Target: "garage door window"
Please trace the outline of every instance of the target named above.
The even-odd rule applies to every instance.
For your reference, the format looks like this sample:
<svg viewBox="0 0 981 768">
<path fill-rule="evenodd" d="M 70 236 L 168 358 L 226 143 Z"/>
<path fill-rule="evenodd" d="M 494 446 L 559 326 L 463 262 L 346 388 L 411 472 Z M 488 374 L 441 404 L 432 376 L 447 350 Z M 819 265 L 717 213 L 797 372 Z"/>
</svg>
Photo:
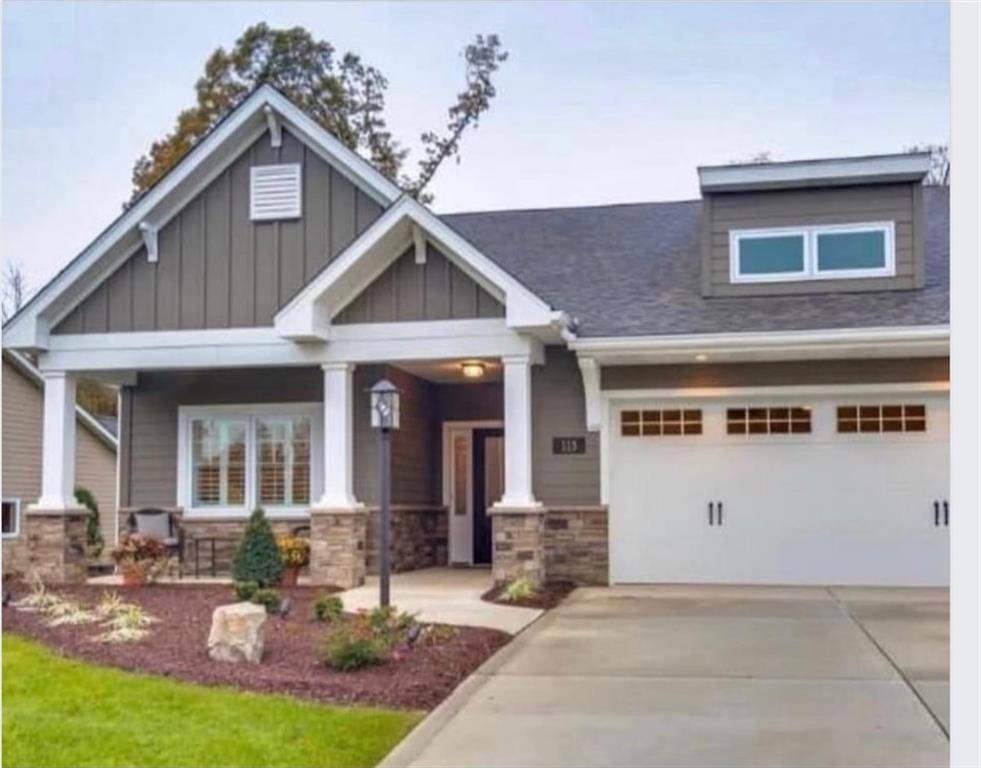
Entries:
<svg viewBox="0 0 981 768">
<path fill-rule="evenodd" d="M 668 409 L 666 410 L 633 410 L 621 412 L 621 436 L 658 436 L 697 435 L 702 433 L 702 409 Z"/>
<path fill-rule="evenodd" d="M 926 432 L 926 406 L 921 404 L 892 404 L 890 405 L 846 405 L 837 407 L 837 432 L 842 433 Z"/>
<path fill-rule="evenodd" d="M 766 435 L 773 434 L 806 434 L 811 432 L 811 409 L 804 406 L 776 406 L 772 407 L 744 407 L 727 409 L 727 433 L 731 435 L 736 434 Z"/>
</svg>

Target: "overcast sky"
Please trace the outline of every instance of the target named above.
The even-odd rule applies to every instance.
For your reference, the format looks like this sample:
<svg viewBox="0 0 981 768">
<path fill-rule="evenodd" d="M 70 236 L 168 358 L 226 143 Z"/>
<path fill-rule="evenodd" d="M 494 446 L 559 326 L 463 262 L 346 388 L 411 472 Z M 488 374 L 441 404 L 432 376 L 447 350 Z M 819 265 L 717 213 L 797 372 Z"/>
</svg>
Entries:
<svg viewBox="0 0 981 768">
<path fill-rule="evenodd" d="M 274 26 L 303 25 L 341 51 L 355 51 L 390 78 L 387 118 L 395 136 L 412 148 L 420 131 L 443 125 L 447 108 L 463 85 L 461 49 L 477 32 L 497 32 L 511 55 L 497 77 L 498 96 L 477 132 L 465 137 L 461 162 L 443 167 L 432 188 L 438 212 L 681 199 L 698 196 L 695 166 L 736 160 L 766 149 L 779 159 L 893 152 L 915 143 L 948 141 L 949 58 L 948 11 L 946 3 L 516 3 L 294 3 L 5 2 L 2 13 L 2 254 L 23 264 L 31 289 L 38 289 L 118 214 L 128 194 L 133 163 L 193 100 L 193 86 L 209 53 L 218 46 L 230 47 L 245 26 L 263 19 Z"/>
</svg>

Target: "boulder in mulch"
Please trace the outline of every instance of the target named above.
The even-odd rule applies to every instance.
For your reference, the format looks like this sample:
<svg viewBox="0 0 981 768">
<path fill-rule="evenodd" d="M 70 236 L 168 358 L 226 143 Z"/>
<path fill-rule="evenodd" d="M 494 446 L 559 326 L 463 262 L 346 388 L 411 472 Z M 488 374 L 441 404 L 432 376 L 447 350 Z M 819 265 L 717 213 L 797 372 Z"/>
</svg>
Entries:
<svg viewBox="0 0 981 768">
<path fill-rule="evenodd" d="M 209 656 L 216 661 L 238 662 L 245 661 L 256 665 L 261 661 L 264 645 L 263 626 L 267 617 L 265 607 L 248 602 L 239 602 L 234 604 L 218 606 L 214 611 L 208 641 Z"/>
</svg>

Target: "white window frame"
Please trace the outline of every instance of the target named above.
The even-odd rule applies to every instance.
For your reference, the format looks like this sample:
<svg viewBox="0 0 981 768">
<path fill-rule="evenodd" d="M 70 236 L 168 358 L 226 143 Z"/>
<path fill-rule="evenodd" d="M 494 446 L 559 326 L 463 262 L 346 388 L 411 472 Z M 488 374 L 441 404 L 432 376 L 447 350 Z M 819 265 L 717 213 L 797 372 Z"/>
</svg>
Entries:
<svg viewBox="0 0 981 768">
<path fill-rule="evenodd" d="M 895 221 L 842 224 L 730 230 L 729 238 L 730 281 L 735 284 L 887 277 L 896 276 L 895 249 Z M 861 269 L 818 270 L 818 236 L 828 234 L 861 233 L 867 232 L 883 232 L 886 257 L 884 267 Z M 804 269 L 800 271 L 762 274 L 741 274 L 740 269 L 739 249 L 742 239 L 794 236 L 803 237 Z"/>
<path fill-rule="evenodd" d="M 179 406 L 178 411 L 178 462 L 177 505 L 181 507 L 187 517 L 200 519 L 233 517 L 240 518 L 248 517 L 258 504 L 258 436 L 257 423 L 259 419 L 273 419 L 303 416 L 311 419 L 310 474 L 310 503 L 303 505 L 262 505 L 269 518 L 283 517 L 290 518 L 309 515 L 310 505 L 323 494 L 323 403 L 294 403 L 194 406 Z M 241 506 L 193 506 L 192 430 L 191 425 L 193 421 L 210 418 L 221 419 L 239 419 L 247 421 L 246 446 L 246 482 L 245 503 Z"/>
<path fill-rule="evenodd" d="M 2 533 L 2 539 L 11 539 L 16 538 L 19 536 L 21 525 L 21 501 L 19 498 L 3 497 L 1 502 L 9 504 L 13 504 L 15 509 L 14 522 L 14 530 L 11 532 L 6 532 Z"/>
</svg>

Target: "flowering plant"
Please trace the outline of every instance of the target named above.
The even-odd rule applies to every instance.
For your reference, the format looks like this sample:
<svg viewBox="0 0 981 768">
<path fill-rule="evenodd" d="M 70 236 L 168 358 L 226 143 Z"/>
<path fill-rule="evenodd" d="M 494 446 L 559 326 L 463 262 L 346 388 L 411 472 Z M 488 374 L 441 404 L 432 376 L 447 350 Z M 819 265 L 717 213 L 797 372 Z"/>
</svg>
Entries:
<svg viewBox="0 0 981 768">
<path fill-rule="evenodd" d="M 284 566 L 297 568 L 302 567 L 308 564 L 310 559 L 310 542 L 305 538 L 292 535 L 283 535 L 278 537 L 277 544 L 281 560 Z"/>
<path fill-rule="evenodd" d="M 169 559 L 166 546 L 159 538 L 133 533 L 125 536 L 112 551 L 112 557 L 126 577 L 130 577 L 134 583 L 152 582 L 166 569 Z"/>
</svg>

